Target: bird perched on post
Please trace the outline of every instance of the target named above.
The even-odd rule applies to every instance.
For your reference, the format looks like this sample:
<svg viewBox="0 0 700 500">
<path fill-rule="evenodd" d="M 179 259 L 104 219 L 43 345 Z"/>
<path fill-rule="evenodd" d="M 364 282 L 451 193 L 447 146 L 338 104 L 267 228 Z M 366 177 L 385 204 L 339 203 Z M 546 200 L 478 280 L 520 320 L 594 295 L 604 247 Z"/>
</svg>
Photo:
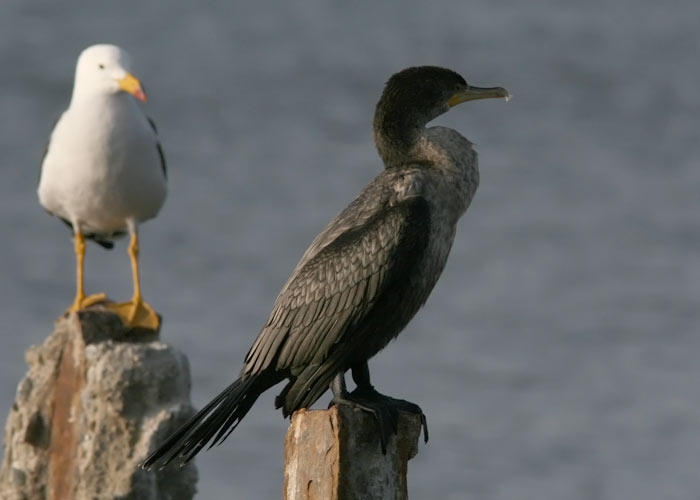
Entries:
<svg viewBox="0 0 700 500">
<path fill-rule="evenodd" d="M 83 266 L 86 239 L 90 239 L 111 250 L 114 238 L 130 234 L 128 251 L 132 266 L 134 293 L 131 301 L 119 304 L 107 302 L 106 306 L 119 314 L 127 326 L 157 329 L 160 323 L 158 315 L 142 298 L 139 277 L 138 254 L 138 224 L 156 216 L 163 204 L 166 196 L 166 164 L 154 124 L 143 112 L 136 100 L 146 101 L 146 96 L 140 82 L 130 71 L 130 57 L 125 51 L 115 45 L 99 44 L 85 49 L 78 58 L 72 97 L 69 106 L 56 123 L 51 135 L 42 164 L 38 193 L 40 203 L 49 213 L 58 217 L 72 229 L 77 261 L 77 292 L 69 311 L 76 311 L 106 300 L 105 294 L 86 296 L 84 291 Z"/>
<path fill-rule="evenodd" d="M 418 405 L 379 394 L 370 383 L 368 360 L 399 334 L 428 298 L 445 265 L 455 235 L 457 220 L 466 212 L 479 183 L 477 156 L 470 142 L 454 130 L 442 127 L 425 128 L 428 123 L 457 104 L 476 99 L 509 97 L 505 88 L 473 88 L 456 72 L 435 66 L 406 68 L 389 79 L 377 105 L 373 124 L 375 141 L 385 169 L 314 239 L 278 295 L 270 316 L 247 355 L 238 379 L 196 414 L 147 458 L 142 466 L 165 465 L 174 459 L 186 464 L 207 444 L 220 444 L 240 422 L 263 391 L 285 380 L 286 384 L 274 402 L 285 417 L 314 403 L 330 386 L 334 404 L 352 405 L 372 413 L 376 418 L 381 449 L 385 453 L 387 440 L 397 427 L 399 410 L 424 415 Z M 356 387 L 351 393 L 346 390 L 344 373 L 350 369 Z"/>
</svg>

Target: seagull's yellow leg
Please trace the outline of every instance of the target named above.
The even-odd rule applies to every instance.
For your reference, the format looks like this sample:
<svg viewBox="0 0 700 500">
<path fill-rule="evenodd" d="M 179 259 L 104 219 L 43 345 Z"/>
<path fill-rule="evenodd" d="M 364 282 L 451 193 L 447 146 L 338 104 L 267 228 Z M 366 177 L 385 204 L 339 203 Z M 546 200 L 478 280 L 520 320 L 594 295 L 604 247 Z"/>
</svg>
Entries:
<svg viewBox="0 0 700 500">
<path fill-rule="evenodd" d="M 131 302 L 116 304 L 109 304 L 107 307 L 119 314 L 125 324 L 130 327 L 140 327 L 154 330 L 158 330 L 160 326 L 160 319 L 157 314 L 143 299 L 141 294 L 140 285 L 138 261 L 139 250 L 137 233 L 133 230 L 128 250 L 132 268 L 134 288 L 134 293 Z"/>
<path fill-rule="evenodd" d="M 85 250 L 85 241 L 81 231 L 76 231 L 74 235 L 74 244 L 77 263 L 76 292 L 76 296 L 73 303 L 67 311 L 74 312 L 88 307 L 97 303 L 103 302 L 107 299 L 105 294 L 96 294 L 86 297 L 84 291 L 84 279 L 83 274 Z"/>
</svg>

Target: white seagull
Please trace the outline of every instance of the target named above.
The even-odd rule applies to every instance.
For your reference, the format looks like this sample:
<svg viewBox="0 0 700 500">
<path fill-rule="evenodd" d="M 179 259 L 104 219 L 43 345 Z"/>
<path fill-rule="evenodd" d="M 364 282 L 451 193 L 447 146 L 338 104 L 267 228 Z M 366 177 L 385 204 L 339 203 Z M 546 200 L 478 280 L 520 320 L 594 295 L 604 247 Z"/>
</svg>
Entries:
<svg viewBox="0 0 700 500">
<path fill-rule="evenodd" d="M 101 302 L 119 314 L 127 326 L 158 329 L 160 321 L 154 310 L 142 300 L 140 288 L 138 261 L 138 224 L 156 216 L 166 199 L 166 164 L 154 124 L 143 112 L 136 100 L 146 101 L 146 96 L 139 81 L 130 71 L 130 57 L 125 51 L 115 45 L 99 44 L 85 49 L 78 58 L 71 103 L 53 128 L 42 164 L 38 193 L 40 204 L 51 214 L 60 218 L 73 229 L 77 267 L 77 293 L 69 311 L 77 311 Z M 105 294 L 85 296 L 83 280 L 83 266 L 85 251 L 85 239 L 91 239 L 108 249 L 113 247 L 112 240 L 128 233 L 131 239 L 128 249 L 132 267 L 134 292 L 130 303 L 107 303 Z"/>
</svg>

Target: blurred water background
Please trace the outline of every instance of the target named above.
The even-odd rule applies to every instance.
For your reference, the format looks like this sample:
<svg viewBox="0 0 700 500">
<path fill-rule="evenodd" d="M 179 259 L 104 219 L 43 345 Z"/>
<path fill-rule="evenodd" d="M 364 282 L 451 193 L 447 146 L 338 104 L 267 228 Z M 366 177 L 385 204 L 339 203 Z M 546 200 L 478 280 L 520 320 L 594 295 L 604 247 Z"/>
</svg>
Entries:
<svg viewBox="0 0 700 500">
<path fill-rule="evenodd" d="M 39 164 L 52 123 L 69 102 L 76 56 L 89 44 L 112 41 L 129 50 L 150 98 L 146 108 L 158 124 L 169 165 L 170 196 L 161 214 L 142 228 L 142 277 L 145 296 L 165 318 L 162 338 L 190 356 L 194 403 L 201 406 L 233 379 L 284 281 L 311 239 L 381 168 L 369 127 L 383 84 L 392 73 L 409 65 L 436 64 L 454 68 L 475 85 L 508 87 L 512 101 L 482 101 L 461 106 L 435 121 L 456 128 L 478 145 L 483 184 L 461 224 L 447 269 L 425 308 L 400 337 L 370 364 L 378 390 L 419 403 L 427 413 L 432 439 L 409 465 L 410 494 L 413 499 L 621 500 L 696 499 L 700 493 L 700 265 L 700 248 L 699 27 L 695 0 L 539 1 L 324 2 L 320 1 L 188 2 L 4 0 L 0 5 L 0 312 L 3 328 L 0 356 L 0 416 L 4 420 L 26 366 L 22 355 L 29 345 L 42 342 L 74 293 L 74 258 L 67 228 L 41 211 L 35 196 Z M 260 499 L 281 497 L 283 440 L 287 424 L 274 409 L 271 390 L 223 445 L 198 457 L 200 499 Z M 88 292 L 104 291 L 117 300 L 129 298 L 132 284 L 124 241 L 112 253 L 89 245 L 86 270 Z"/>
</svg>

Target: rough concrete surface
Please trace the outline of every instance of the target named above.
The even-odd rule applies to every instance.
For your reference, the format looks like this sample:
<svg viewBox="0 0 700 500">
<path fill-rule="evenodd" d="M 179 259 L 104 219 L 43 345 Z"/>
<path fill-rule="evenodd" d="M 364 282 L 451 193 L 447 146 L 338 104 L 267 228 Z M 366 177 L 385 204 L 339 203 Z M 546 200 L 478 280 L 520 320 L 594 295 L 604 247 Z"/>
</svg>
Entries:
<svg viewBox="0 0 700 500">
<path fill-rule="evenodd" d="M 16 398 L 7 420 L 4 439 L 5 453 L 0 472 L 0 497 L 4 500 L 60 500 L 73 499 L 108 500 L 190 500 L 196 492 L 197 471 L 193 464 L 156 471 L 144 471 L 138 465 L 156 445 L 194 413 L 189 399 L 190 387 L 189 365 L 184 355 L 159 341 L 157 333 L 149 330 L 128 331 L 118 317 L 108 311 L 94 308 L 60 317 L 52 333 L 43 344 L 29 348 L 25 356 L 30 369 L 18 386 Z"/>
<path fill-rule="evenodd" d="M 284 500 L 407 500 L 407 462 L 417 454 L 422 421 L 419 416 L 401 413 L 397 434 L 390 437 L 385 455 L 381 452 L 376 422 L 373 416 L 364 411 L 341 405 L 325 410 L 300 410 L 294 414 L 285 442 L 285 467 Z"/>
</svg>

